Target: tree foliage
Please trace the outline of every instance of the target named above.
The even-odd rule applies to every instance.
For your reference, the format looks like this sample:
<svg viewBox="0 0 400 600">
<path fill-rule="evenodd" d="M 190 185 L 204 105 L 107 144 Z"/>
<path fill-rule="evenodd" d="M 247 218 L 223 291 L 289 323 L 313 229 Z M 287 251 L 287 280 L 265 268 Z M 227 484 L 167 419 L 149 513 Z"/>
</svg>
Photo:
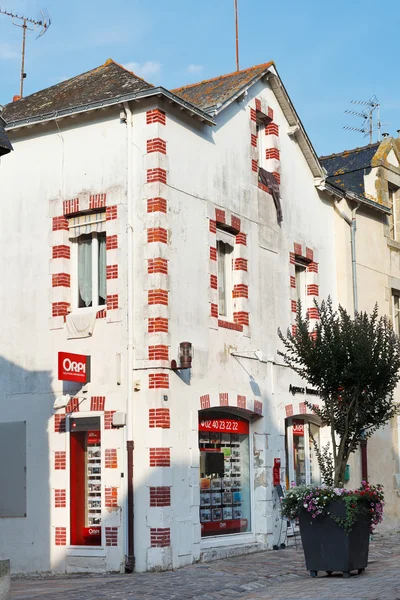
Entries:
<svg viewBox="0 0 400 600">
<path fill-rule="evenodd" d="M 278 329 L 278 334 L 284 346 L 284 352 L 279 352 L 286 364 L 318 391 L 324 405 L 319 409 L 306 401 L 307 406 L 319 416 L 323 424 L 330 426 L 334 476 L 334 486 L 343 485 L 345 467 L 351 453 L 357 449 L 361 442 L 390 420 L 399 410 L 393 399 L 393 392 L 400 378 L 400 342 L 387 317 L 379 317 L 377 304 L 370 315 L 365 312 L 358 312 L 353 319 L 342 306 L 335 312 L 332 302 L 329 298 L 320 304 L 315 302 L 320 318 L 310 335 L 308 316 L 302 316 L 300 302 L 297 307 L 296 330 L 294 334 L 288 330 L 286 336 Z"/>
</svg>

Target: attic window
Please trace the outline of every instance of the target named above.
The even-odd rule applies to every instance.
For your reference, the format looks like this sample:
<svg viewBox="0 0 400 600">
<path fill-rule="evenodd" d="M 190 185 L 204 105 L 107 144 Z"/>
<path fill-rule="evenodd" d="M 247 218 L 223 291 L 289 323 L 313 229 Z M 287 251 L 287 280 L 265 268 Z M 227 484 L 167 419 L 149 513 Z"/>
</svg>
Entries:
<svg viewBox="0 0 400 600">
<path fill-rule="evenodd" d="M 392 210 L 392 212 L 389 218 L 389 236 L 391 239 L 399 241 L 400 239 L 400 197 L 399 188 L 398 188 L 390 184 L 388 186 L 388 195 L 389 205 Z"/>
</svg>

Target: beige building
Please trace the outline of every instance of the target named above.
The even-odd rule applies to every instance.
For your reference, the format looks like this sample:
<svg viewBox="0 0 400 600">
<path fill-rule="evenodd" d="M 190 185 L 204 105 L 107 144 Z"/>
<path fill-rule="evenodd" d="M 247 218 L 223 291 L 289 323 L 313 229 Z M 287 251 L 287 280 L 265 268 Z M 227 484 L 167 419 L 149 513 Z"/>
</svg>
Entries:
<svg viewBox="0 0 400 600">
<path fill-rule="evenodd" d="M 377 302 L 380 313 L 391 317 L 396 332 L 400 335 L 400 140 L 385 136 L 384 141 L 321 158 L 321 162 L 327 173 L 325 188 L 332 198 L 335 211 L 336 263 L 338 302 L 350 311 L 356 310 L 371 312 Z M 371 482 L 384 484 L 386 500 L 385 518 L 382 527 L 388 529 L 398 526 L 400 512 L 400 417 L 395 417 L 389 424 L 374 434 L 368 442 L 367 448 L 358 452 L 352 459 L 350 466 L 351 475 L 349 485 L 357 485 L 366 474 Z M 396 400 L 400 401 L 400 389 L 396 389 Z"/>
</svg>

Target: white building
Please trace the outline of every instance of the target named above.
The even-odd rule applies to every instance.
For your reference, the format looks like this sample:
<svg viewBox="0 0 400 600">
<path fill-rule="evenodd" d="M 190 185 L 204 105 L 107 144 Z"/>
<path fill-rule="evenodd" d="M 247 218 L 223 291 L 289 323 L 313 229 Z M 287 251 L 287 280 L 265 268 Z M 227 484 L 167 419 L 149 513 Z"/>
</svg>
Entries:
<svg viewBox="0 0 400 600">
<path fill-rule="evenodd" d="M 8 458 L 1 474 L 11 483 L 0 491 L 0 548 L 11 557 L 13 571 L 119 571 L 132 566 L 133 554 L 137 571 L 177 567 L 200 559 L 270 547 L 280 539 L 279 497 L 274 485 L 318 480 L 309 431 L 319 438 L 318 424 L 303 401 L 320 402 L 279 360 L 277 330 L 293 325 L 296 298 L 300 297 L 314 319 L 313 298 L 331 295 L 336 301 L 333 211 L 314 186 L 324 173 L 272 62 L 171 92 L 152 86 L 110 60 L 98 68 L 6 106 L 9 136 L 15 150 L 0 167 L 2 269 L 1 306 L 3 319 L 0 392 L 0 450 Z M 267 172 L 260 184 L 259 166 Z"/>
</svg>

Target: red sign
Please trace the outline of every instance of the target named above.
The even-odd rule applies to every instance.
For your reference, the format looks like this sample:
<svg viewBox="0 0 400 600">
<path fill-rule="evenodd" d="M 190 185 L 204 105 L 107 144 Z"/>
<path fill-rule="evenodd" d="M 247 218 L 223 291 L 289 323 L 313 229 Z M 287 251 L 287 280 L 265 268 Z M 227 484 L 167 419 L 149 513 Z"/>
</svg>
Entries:
<svg viewBox="0 0 400 600">
<path fill-rule="evenodd" d="M 58 379 L 62 381 L 71 381 L 84 384 L 90 382 L 90 356 L 62 352 L 58 352 Z"/>
<path fill-rule="evenodd" d="M 234 419 L 201 419 L 199 422 L 199 431 L 209 431 L 226 433 L 249 434 L 249 423 L 246 421 L 242 421 Z"/>
<path fill-rule="evenodd" d="M 232 520 L 216 522 L 205 522 L 201 523 L 201 531 L 204 533 L 208 532 L 223 531 L 231 531 L 238 532 L 247 530 L 248 523 L 247 519 L 232 519 Z"/>
<path fill-rule="evenodd" d="M 304 436 L 304 421 L 299 421 L 301 420 L 295 421 L 294 419 L 293 424 L 293 435 L 296 436 Z"/>
<path fill-rule="evenodd" d="M 88 445 L 98 445 L 100 442 L 100 431 L 96 431 L 98 430 L 94 431 L 88 431 L 87 436 L 87 441 Z"/>
</svg>

